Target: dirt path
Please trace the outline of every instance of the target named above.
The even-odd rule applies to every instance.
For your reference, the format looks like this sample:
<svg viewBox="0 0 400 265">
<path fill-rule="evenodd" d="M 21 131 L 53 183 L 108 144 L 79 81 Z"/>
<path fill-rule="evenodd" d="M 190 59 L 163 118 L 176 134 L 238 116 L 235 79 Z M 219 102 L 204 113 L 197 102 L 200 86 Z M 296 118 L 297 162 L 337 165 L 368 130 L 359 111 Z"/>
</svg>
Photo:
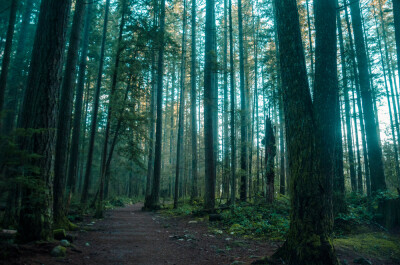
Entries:
<svg viewBox="0 0 400 265">
<path fill-rule="evenodd" d="M 276 243 L 263 240 L 256 240 L 237 238 L 223 233 L 216 228 L 210 232 L 208 220 L 204 221 L 187 217 L 167 217 L 157 213 L 141 211 L 142 203 L 123 208 L 107 211 L 104 220 L 93 220 L 88 219 L 83 223 L 81 232 L 76 232 L 76 238 L 73 243 L 76 249 L 68 248 L 66 258 L 54 258 L 50 256 L 50 250 L 60 242 L 18 246 L 12 261 L 2 262 L 0 259 L 0 264 L 48 264 L 125 265 L 131 264 L 140 265 L 162 265 L 166 264 L 187 265 L 249 264 L 260 257 L 273 254 L 278 247 Z M 337 249 L 339 260 L 348 260 L 342 264 L 354 264 L 353 259 L 361 257 L 353 252 Z M 396 263 L 378 260 L 373 260 L 374 265 L 391 265 Z"/>
<path fill-rule="evenodd" d="M 143 265 L 174 264 L 178 265 L 235 264 L 248 264 L 262 256 L 271 254 L 276 247 L 266 243 L 250 240 L 240 240 L 210 232 L 207 225 L 208 221 L 191 221 L 187 218 L 167 218 L 155 213 L 141 211 L 141 203 L 131 206 L 106 212 L 106 218 L 85 226 L 89 231 L 82 231 L 77 234 L 77 238 L 73 243 L 81 253 L 68 249 L 66 258 L 53 258 L 44 250 L 40 253 L 32 253 L 32 256 L 20 259 L 13 264 L 88 264 L 105 265 L 109 264 L 122 265 L 128 264 Z M 49 249 L 53 246 L 45 246 L 44 249 Z"/>
</svg>

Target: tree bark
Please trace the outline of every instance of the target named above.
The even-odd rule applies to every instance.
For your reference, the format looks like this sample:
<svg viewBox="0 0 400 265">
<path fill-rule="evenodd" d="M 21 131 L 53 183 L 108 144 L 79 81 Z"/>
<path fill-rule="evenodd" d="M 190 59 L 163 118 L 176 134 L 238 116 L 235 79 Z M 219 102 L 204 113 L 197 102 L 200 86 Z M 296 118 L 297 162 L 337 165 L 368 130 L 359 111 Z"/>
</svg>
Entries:
<svg viewBox="0 0 400 265">
<path fill-rule="evenodd" d="M 339 10 L 337 13 L 337 24 L 339 35 L 339 43 L 341 59 L 341 64 L 343 83 L 343 89 L 345 109 L 345 120 L 347 133 L 346 135 L 349 159 L 350 175 L 350 179 L 355 179 L 354 157 L 354 153 L 353 149 L 351 124 L 350 111 L 351 113 L 348 87 L 347 68 L 344 45 L 343 34 L 340 15 Z M 344 182 L 340 184 L 339 190 L 344 193 Z"/>
<path fill-rule="evenodd" d="M 111 88 L 109 96 L 109 100 L 106 125 L 105 132 L 102 154 L 100 173 L 100 177 L 99 198 L 96 205 L 96 211 L 95 216 L 98 218 L 103 218 L 103 214 L 104 206 L 103 207 L 105 179 L 107 173 L 106 169 L 108 148 L 108 143 L 110 135 L 110 131 L 113 113 L 113 108 L 115 104 L 115 97 L 117 82 L 119 67 L 120 63 L 121 55 L 123 51 L 122 43 L 123 33 L 125 25 L 125 15 L 128 7 L 127 0 L 123 0 L 121 3 L 122 7 L 121 22 L 120 21 L 119 34 L 117 44 L 117 48 L 112 78 Z"/>
<path fill-rule="evenodd" d="M 55 227 L 67 228 L 69 222 L 66 217 L 64 195 L 65 186 L 67 171 L 68 149 L 71 127 L 72 110 L 75 78 L 76 78 L 76 68 L 78 57 L 78 53 L 80 42 L 82 24 L 86 6 L 85 0 L 77 0 L 75 7 L 75 11 L 73 19 L 71 32 L 68 51 L 65 69 L 61 91 L 60 110 L 58 114 L 56 148 L 54 167 L 54 182 L 53 186 L 54 190 L 53 196 L 54 204 L 53 203 L 54 221 Z"/>
<path fill-rule="evenodd" d="M 104 60 L 106 39 L 107 33 L 108 19 L 110 4 L 110 0 L 106 0 L 105 13 L 103 28 L 103 33 L 102 38 L 98 73 L 95 93 L 94 98 L 94 104 L 92 112 L 91 129 L 90 139 L 89 141 L 88 152 L 84 182 L 81 200 L 81 204 L 86 204 L 88 199 L 89 186 L 92 166 L 93 156 L 95 137 L 97 129 L 97 121 L 99 104 L 100 98 L 100 94 L 102 79 L 104 64 Z"/>
<path fill-rule="evenodd" d="M 87 63 L 87 58 L 89 43 L 89 37 L 90 27 L 93 9 L 93 3 L 89 3 L 87 7 L 85 21 L 85 26 L 82 45 L 82 49 L 80 58 L 77 88 L 75 97 L 74 116 L 70 153 L 68 171 L 67 190 L 66 195 L 67 193 L 68 201 L 66 210 L 68 210 L 72 194 L 75 190 L 78 172 L 79 150 L 79 145 L 81 134 L 83 96 L 84 92 L 85 79 Z M 86 119 L 84 119 L 85 125 L 86 123 Z M 82 142 L 82 147 L 84 144 Z"/>
<path fill-rule="evenodd" d="M 367 143 L 369 162 L 369 166 L 371 178 L 371 191 L 376 192 L 380 190 L 386 190 L 385 176 L 383 166 L 382 150 L 378 138 L 378 134 L 376 130 L 376 118 L 373 109 L 370 81 L 370 77 L 368 71 L 367 57 L 365 47 L 365 43 L 362 28 L 360 7 L 358 2 L 351 2 L 350 4 L 353 29 L 354 33 L 356 51 L 360 83 L 361 97 L 363 102 L 362 106 L 365 120 L 365 128 Z"/>
<path fill-rule="evenodd" d="M 28 163 L 39 170 L 27 173 L 28 183 L 37 183 L 33 186 L 25 184 L 22 188 L 22 205 L 19 223 L 19 234 L 22 240 L 26 241 L 41 240 L 49 240 L 52 233 L 53 216 L 52 207 L 52 178 L 53 174 L 52 161 L 55 144 L 55 134 L 58 93 L 60 86 L 62 62 L 66 36 L 66 31 L 71 4 L 71 0 L 43 0 L 41 4 L 38 25 L 35 38 L 28 80 L 18 127 L 26 130 L 27 134 L 33 129 L 31 137 L 22 137 L 18 140 L 21 149 L 30 154 L 35 153 L 38 157 L 30 159 Z"/>
<path fill-rule="evenodd" d="M 176 172 L 175 181 L 174 204 L 174 209 L 178 208 L 178 185 L 180 178 L 181 156 L 183 155 L 182 152 L 183 150 L 182 145 L 184 130 L 184 119 L 185 97 L 185 79 L 186 71 L 185 67 L 186 59 L 185 61 L 186 51 L 186 18 L 187 20 L 186 11 L 186 0 L 184 0 L 183 3 L 184 7 L 183 16 L 183 23 L 182 46 L 181 70 L 180 98 L 179 111 L 178 133 L 177 146 Z"/>
<path fill-rule="evenodd" d="M 164 38 L 165 32 L 165 0 L 161 0 L 160 27 L 159 26 L 158 41 L 157 43 L 158 47 L 157 88 L 157 102 L 156 131 L 155 153 L 154 166 L 154 171 L 152 189 L 151 195 L 145 203 L 145 207 L 151 209 L 155 209 L 159 208 L 159 194 L 160 188 L 161 166 L 162 137 L 162 111 L 163 89 L 164 60 L 164 48 L 165 42 Z"/>
<path fill-rule="evenodd" d="M 240 114 L 241 120 L 241 142 L 240 161 L 241 169 L 240 176 L 241 174 L 240 197 L 241 201 L 246 201 L 247 197 L 247 181 L 248 165 L 247 161 L 248 157 L 247 150 L 247 137 L 248 139 L 247 130 L 247 102 L 245 88 L 245 77 L 244 62 L 243 27 L 242 2 L 242 0 L 238 0 L 238 8 L 239 46 L 239 61 L 240 83 L 240 92 L 241 110 Z"/>
<path fill-rule="evenodd" d="M 231 0 L 229 0 L 229 39 L 230 45 L 229 43 L 230 51 L 230 93 L 231 113 L 230 118 L 231 118 L 230 122 L 231 128 L 230 136 L 231 144 L 231 203 L 232 207 L 235 207 L 236 197 L 236 145 L 235 114 L 236 105 L 235 100 L 236 96 L 235 89 L 235 77 L 233 47 L 233 36 L 232 13 L 232 5 Z"/>
<path fill-rule="evenodd" d="M 265 125 L 265 154 L 266 176 L 267 190 L 266 199 L 267 203 L 272 203 L 274 200 L 274 182 L 275 178 L 274 165 L 274 161 L 276 153 L 275 138 L 272 123 L 269 117 L 267 117 Z"/>
<path fill-rule="evenodd" d="M 205 195 L 204 209 L 212 211 L 215 206 L 215 192 L 216 170 L 216 160 L 214 132 L 214 127 L 215 123 L 213 115 L 217 110 L 217 106 L 214 105 L 215 88 L 215 76 L 217 69 L 216 61 L 215 38 L 216 31 L 215 20 L 215 0 L 206 0 L 206 11 L 205 34 L 205 55 L 204 78 L 204 134 L 205 156 Z"/>
<path fill-rule="evenodd" d="M 198 171 L 197 160 L 198 156 L 197 151 L 197 117 L 196 110 L 197 112 L 196 95 L 196 81 L 197 76 L 196 71 L 196 1 L 192 0 L 191 21 L 191 83 L 191 134 L 192 156 L 192 178 L 191 199 L 192 201 L 198 197 Z"/>
<path fill-rule="evenodd" d="M 287 145 L 290 159 L 289 163 L 290 177 L 291 200 L 290 227 L 286 241 L 282 247 L 274 254 L 274 258 L 281 258 L 289 264 L 301 265 L 306 264 L 339 264 L 331 242 L 330 233 L 333 222 L 330 212 L 329 197 L 326 176 L 322 174 L 320 161 L 322 158 L 316 145 L 318 143 L 316 130 L 320 130 L 315 119 L 307 77 L 305 59 L 301 37 L 297 4 L 294 0 L 275 1 L 276 8 L 280 56 L 281 71 Z M 332 19 L 335 30 L 335 5 L 332 9 L 328 9 L 327 20 Z M 330 31 L 330 24 L 325 30 Z M 331 79 L 327 83 L 334 83 Z"/>
<path fill-rule="evenodd" d="M 332 232 L 333 226 L 332 200 L 333 184 L 333 179 L 340 178 L 339 174 L 343 174 L 338 167 L 337 157 L 341 155 L 338 149 L 342 147 L 340 141 L 340 146 L 336 146 L 339 137 L 341 141 L 340 117 L 339 106 L 339 93 L 337 73 L 337 63 L 336 10 L 336 2 L 328 0 L 314 0 L 314 6 L 316 37 L 315 60 L 314 104 L 314 112 L 317 130 L 316 137 L 317 152 L 320 157 L 319 172 L 324 178 L 322 184 L 324 191 L 323 204 L 325 204 L 324 214 L 327 221 L 330 222 L 325 228 L 328 235 Z"/>
</svg>

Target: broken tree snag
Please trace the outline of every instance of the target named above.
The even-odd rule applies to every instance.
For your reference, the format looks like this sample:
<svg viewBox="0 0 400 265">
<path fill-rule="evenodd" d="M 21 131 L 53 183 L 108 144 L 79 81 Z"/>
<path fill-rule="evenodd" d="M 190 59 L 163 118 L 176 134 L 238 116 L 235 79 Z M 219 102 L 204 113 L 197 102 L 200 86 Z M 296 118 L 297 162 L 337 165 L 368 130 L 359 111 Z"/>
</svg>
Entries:
<svg viewBox="0 0 400 265">
<path fill-rule="evenodd" d="M 274 169 L 274 160 L 276 153 L 275 138 L 272 125 L 271 119 L 267 116 L 266 123 L 266 127 L 264 143 L 265 143 L 265 160 L 266 168 L 267 190 L 267 194 L 266 199 L 268 203 L 272 203 L 274 199 L 274 180 L 275 176 Z"/>
</svg>

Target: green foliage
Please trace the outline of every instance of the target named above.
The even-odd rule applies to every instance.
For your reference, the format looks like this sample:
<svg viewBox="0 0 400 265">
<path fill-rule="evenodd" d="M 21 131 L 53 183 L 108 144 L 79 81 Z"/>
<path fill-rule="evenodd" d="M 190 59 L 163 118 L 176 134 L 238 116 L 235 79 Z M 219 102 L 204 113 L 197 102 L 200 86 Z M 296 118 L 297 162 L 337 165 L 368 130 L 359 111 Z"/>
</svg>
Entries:
<svg viewBox="0 0 400 265">
<path fill-rule="evenodd" d="M 201 210 L 202 208 L 202 204 L 197 204 L 197 203 L 192 205 L 188 204 L 184 204 L 176 209 L 173 209 L 171 208 L 164 211 L 165 214 L 171 216 L 184 216 L 191 215 Z"/>
<path fill-rule="evenodd" d="M 272 240 L 283 240 L 289 228 L 289 200 L 285 197 L 279 197 L 273 204 L 269 205 L 265 204 L 250 205 L 240 205 L 231 211 L 226 211 L 222 213 L 223 219 L 222 224 L 227 232 L 233 235 L 242 235 L 248 237 L 268 238 Z"/>
<path fill-rule="evenodd" d="M 373 197 L 369 197 L 362 195 L 354 193 L 348 195 L 346 199 L 347 204 L 347 212 L 338 214 L 335 218 L 335 233 L 338 235 L 353 233 L 357 233 L 363 226 L 376 225 L 376 220 L 380 217 L 377 211 L 378 209 L 379 202 L 385 200 L 397 198 L 397 195 L 388 191 L 381 191 L 376 193 L 375 193 Z"/>
<path fill-rule="evenodd" d="M 138 202 L 139 201 L 137 198 L 133 198 L 125 197 L 121 196 L 123 197 L 115 197 L 105 201 L 105 209 L 113 209 L 119 207 L 124 207 L 128 205 L 131 205 Z"/>
<path fill-rule="evenodd" d="M 347 249 L 354 251 L 360 254 L 365 255 L 376 258 L 381 258 L 390 259 L 396 262 L 400 262 L 400 245 L 398 244 L 399 238 L 382 232 L 377 232 L 373 233 L 367 233 L 356 235 L 349 236 L 335 239 L 334 243 L 336 247 Z"/>
</svg>

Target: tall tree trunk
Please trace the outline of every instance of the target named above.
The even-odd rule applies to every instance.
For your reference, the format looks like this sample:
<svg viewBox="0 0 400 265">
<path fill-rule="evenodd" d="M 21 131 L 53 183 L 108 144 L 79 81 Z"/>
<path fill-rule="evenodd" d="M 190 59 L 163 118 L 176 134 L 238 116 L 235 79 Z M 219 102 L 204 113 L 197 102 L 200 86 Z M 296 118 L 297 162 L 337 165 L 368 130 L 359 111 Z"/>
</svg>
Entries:
<svg viewBox="0 0 400 265">
<path fill-rule="evenodd" d="M 291 207 L 290 219 L 291 223 L 286 242 L 275 254 L 275 258 L 281 258 L 289 264 L 295 264 L 299 265 L 306 264 L 340 264 L 337 260 L 330 236 L 333 222 L 330 209 L 330 194 L 328 190 L 326 177 L 323 173 L 320 162 L 322 158 L 316 145 L 321 141 L 316 139 L 320 134 L 316 133 L 318 120 L 314 119 L 313 107 L 308 83 L 304 52 L 302 45 L 297 4 L 294 0 L 275 1 L 276 7 L 282 81 L 283 96 L 287 143 L 290 160 L 289 167 L 290 171 Z M 335 40 L 335 4 L 332 8 L 327 8 L 325 17 L 328 24 L 322 28 L 320 33 L 332 34 L 334 31 L 334 36 L 328 35 L 330 41 Z M 334 77 L 328 74 L 328 83 L 334 88 Z M 327 50 L 335 46 L 336 40 L 334 44 L 327 42 Z M 322 10 L 316 6 L 317 16 L 321 16 Z M 326 0 L 320 4 L 326 4 L 330 7 Z M 326 70 L 333 66 L 328 64 Z"/>
<path fill-rule="evenodd" d="M 281 70 L 279 66 L 281 63 L 277 63 L 276 70 L 277 75 L 278 95 L 279 114 L 280 130 L 280 186 L 280 194 L 285 194 L 285 157 L 285 153 L 284 147 L 285 149 L 284 138 L 284 113 L 282 89 L 282 85 Z M 276 19 L 277 19 L 276 11 L 275 2 L 273 2 L 274 12 L 274 30 L 275 52 L 275 56 L 277 61 L 279 62 L 280 59 L 279 43 L 278 36 L 277 27 L 277 23 Z M 310 48 L 312 52 L 312 45 L 310 44 Z M 311 35 L 310 38 L 310 42 L 311 44 Z M 313 58 L 312 63 L 313 65 Z"/>
<path fill-rule="evenodd" d="M 352 79 L 355 84 L 355 89 L 352 83 L 352 91 L 353 111 L 354 129 L 355 141 L 357 160 L 357 178 L 351 179 L 351 183 L 352 191 L 355 192 L 360 188 L 357 184 L 358 182 L 362 182 L 362 176 L 361 161 L 359 139 L 357 120 L 356 109 L 356 101 L 354 89 L 357 91 L 357 106 L 360 114 L 361 112 L 361 105 L 359 89 L 359 76 L 357 71 L 357 67 L 355 57 L 355 53 L 354 49 L 353 40 L 352 30 L 350 25 L 349 14 L 348 16 L 347 5 L 345 8 L 345 16 L 349 39 L 350 51 L 350 55 L 352 63 Z M 362 118 L 360 118 L 360 128 L 361 124 Z"/>
<path fill-rule="evenodd" d="M 241 118 L 241 150 L 240 154 L 241 174 L 240 197 L 241 201 L 245 201 L 247 198 L 247 180 L 248 166 L 247 161 L 248 157 L 247 150 L 247 102 L 245 88 L 245 77 L 244 62 L 243 27 L 242 2 L 242 0 L 238 0 L 238 6 L 239 40 L 239 61 L 240 83 L 240 90 L 241 110 L 240 114 Z"/>
<path fill-rule="evenodd" d="M 342 27 L 341 22 L 340 13 L 341 12 L 337 11 L 337 24 L 339 35 L 339 42 L 341 59 L 341 63 L 343 83 L 343 89 L 345 108 L 345 119 L 347 134 L 346 133 L 349 160 L 350 174 L 350 180 L 355 180 L 356 179 L 354 155 L 352 139 L 351 121 L 350 114 L 351 111 L 350 106 L 350 102 L 348 92 L 349 94 L 348 88 L 347 67 L 345 53 L 343 35 Z M 344 194 L 344 182 L 340 183 L 340 187 L 339 191 Z"/>
<path fill-rule="evenodd" d="M 231 113 L 230 117 L 231 129 L 230 135 L 231 145 L 231 204 L 234 208 L 236 199 L 236 151 L 235 118 L 235 110 L 236 106 L 235 101 L 236 96 L 235 89 L 235 73 L 234 66 L 233 43 L 233 36 L 232 13 L 232 5 L 231 0 L 229 0 L 229 32 L 230 64 L 230 93 Z"/>
<path fill-rule="evenodd" d="M 90 139 L 89 141 L 88 152 L 84 182 L 81 200 L 81 204 L 86 204 L 88 199 L 89 185 L 92 166 L 93 156 L 95 137 L 97 129 L 97 121 L 99 104 L 100 98 L 100 94 L 102 79 L 104 64 L 105 47 L 106 41 L 108 21 L 109 12 L 110 4 L 110 0 L 106 0 L 105 13 L 103 28 L 103 32 L 101 46 L 99 65 L 96 87 L 94 98 L 94 104 L 92 112 L 91 129 Z"/>
<path fill-rule="evenodd" d="M 183 16 L 183 22 L 182 47 L 181 70 L 180 98 L 179 111 L 178 133 L 177 144 L 177 149 L 176 172 L 175 181 L 174 204 L 174 209 L 178 208 L 178 185 L 180 178 L 181 156 L 184 155 L 182 152 L 183 150 L 182 145 L 184 130 L 184 119 L 185 97 L 185 85 L 186 67 L 185 69 L 186 57 L 186 18 L 187 20 L 186 11 L 186 0 L 184 0 L 183 3 L 184 7 Z"/>
<path fill-rule="evenodd" d="M 158 45 L 158 56 L 157 79 L 157 102 L 156 131 L 155 153 L 154 166 L 154 171 L 151 195 L 145 203 L 146 208 L 153 209 L 157 209 L 159 206 L 159 194 L 160 188 L 161 166 L 162 137 L 162 111 L 163 89 L 164 62 L 164 48 L 165 42 L 164 38 L 165 32 L 165 0 L 161 0 L 160 26 L 159 29 L 157 45 Z"/>
<path fill-rule="evenodd" d="M 43 0 L 41 3 L 39 20 L 35 38 L 28 80 L 18 127 L 26 130 L 30 129 L 39 130 L 28 137 L 19 138 L 20 148 L 30 154 L 35 153 L 38 157 L 30 159 L 29 164 L 33 167 L 40 170 L 27 173 L 28 183 L 38 183 L 33 186 L 23 186 L 22 193 L 22 205 L 19 223 L 19 234 L 22 240 L 26 241 L 41 240 L 49 240 L 52 233 L 53 216 L 52 207 L 52 178 L 53 174 L 52 161 L 55 144 L 55 133 L 57 104 L 60 85 L 63 54 L 65 45 L 67 24 L 71 5 L 71 0 Z"/>
<path fill-rule="evenodd" d="M 228 0 L 224 0 L 224 22 L 223 26 L 224 28 L 223 51 L 223 98 L 224 96 L 223 105 L 223 151 L 224 149 L 223 156 L 223 181 L 222 186 L 223 194 L 223 198 L 229 199 L 229 168 L 230 164 L 229 155 L 229 133 L 228 124 L 229 116 L 228 118 L 229 110 L 228 85 L 228 68 L 227 64 L 228 42 L 228 27 L 227 4 Z"/>
<path fill-rule="evenodd" d="M 89 3 L 87 7 L 85 21 L 85 26 L 82 45 L 82 49 L 80 58 L 78 78 L 76 93 L 75 97 L 74 116 L 72 135 L 71 146 L 69 161 L 68 171 L 67 190 L 68 201 L 66 209 L 68 211 L 69 206 L 72 194 L 75 190 L 78 172 L 79 150 L 79 144 L 81 136 L 82 113 L 84 88 L 87 63 L 87 58 L 89 43 L 89 37 L 90 27 L 93 9 L 93 3 Z M 86 119 L 84 119 L 85 126 L 86 128 Z M 82 147 L 84 144 L 82 142 Z"/>
<path fill-rule="evenodd" d="M 197 116 L 196 112 L 197 108 L 196 99 L 196 77 L 197 79 L 196 70 L 196 0 L 192 0 L 191 21 L 191 82 L 191 134 L 192 156 L 192 177 L 191 200 L 195 200 L 198 196 L 198 171 L 197 160 L 198 156 L 197 151 Z"/>
<path fill-rule="evenodd" d="M 204 78 L 204 134 L 205 156 L 205 186 L 204 209 L 212 211 L 215 206 L 215 192 L 216 170 L 215 144 L 214 133 L 214 128 L 215 123 L 213 114 L 217 111 L 217 106 L 214 105 L 215 88 L 215 76 L 217 69 L 216 61 L 215 40 L 216 29 L 215 22 L 215 0 L 206 0 L 206 11 L 205 34 L 205 55 Z"/>
<path fill-rule="evenodd" d="M 340 54 L 343 85 L 343 89 L 345 109 L 345 125 L 347 133 L 346 135 L 348 152 L 350 173 L 350 178 L 355 180 L 356 176 L 355 174 L 353 144 L 352 141 L 350 111 L 351 113 L 348 87 L 347 68 L 344 45 L 343 34 L 341 22 L 340 12 L 337 10 L 337 24 L 339 39 Z M 341 203 L 344 197 L 345 191 L 345 183 L 344 178 L 334 182 L 334 190 L 336 191 L 334 195 L 334 211 L 335 213 L 344 211 L 344 203 Z"/>
<path fill-rule="evenodd" d="M 156 73 L 155 69 L 156 69 L 155 63 L 156 59 L 155 50 L 155 44 L 156 42 L 153 38 L 153 48 L 151 52 L 151 86 L 150 97 L 149 130 L 149 149 L 147 169 L 146 188 L 145 193 L 146 201 L 151 194 L 151 183 L 154 171 L 154 145 L 155 123 L 155 114 L 156 88 L 155 90 L 156 84 Z M 153 27 L 157 26 L 158 6 L 158 1 L 154 0 L 153 3 L 154 8 L 153 21 Z"/>
<path fill-rule="evenodd" d="M 370 172 L 371 178 L 371 191 L 374 192 L 386 189 L 385 176 L 383 166 L 382 150 L 378 138 L 378 134 L 376 130 L 376 118 L 373 109 L 370 81 L 369 82 L 370 77 L 368 71 L 367 57 L 366 53 L 361 20 L 361 14 L 359 2 L 351 2 L 350 4 L 352 21 L 354 32 L 356 52 L 358 65 L 360 84 L 361 96 L 363 103 L 362 104 L 365 122 L 365 131 L 366 133 Z"/>
<path fill-rule="evenodd" d="M 3 110 L 5 93 L 6 90 L 7 78 L 9 70 L 9 65 L 11 57 L 11 52 L 14 34 L 15 23 L 19 0 L 12 0 L 11 2 L 9 20 L 4 51 L 2 58 L 2 64 L 0 76 L 0 114 Z M 0 119 L 0 127 L 2 127 L 2 119 Z"/>
<path fill-rule="evenodd" d="M 104 208 L 103 204 L 104 194 L 105 178 L 107 173 L 106 170 L 107 159 L 108 147 L 108 143 L 110 135 L 110 131 L 113 113 L 113 108 L 115 104 L 115 97 L 117 82 L 119 68 L 121 56 L 124 48 L 122 46 L 123 37 L 123 33 L 125 25 L 125 15 L 128 7 L 127 0 L 123 0 L 121 3 L 122 14 L 121 15 L 121 20 L 119 30 L 119 34 L 117 44 L 117 48 L 112 78 L 111 88 L 109 96 L 109 100 L 104 140 L 101 163 L 100 174 L 99 201 L 98 199 L 96 207 L 96 212 L 95 216 L 98 218 L 102 218 Z"/>
<path fill-rule="evenodd" d="M 325 178 L 322 183 L 324 190 L 324 198 L 325 210 L 323 214 L 328 221 L 333 222 L 332 205 L 333 179 L 340 178 L 339 174 L 343 174 L 337 166 L 338 154 L 339 156 L 343 145 L 336 146 L 339 137 L 341 141 L 340 117 L 339 106 L 339 93 L 337 73 L 337 63 L 336 10 L 336 2 L 328 0 L 314 0 L 314 7 L 316 34 L 315 65 L 314 100 L 314 113 L 316 121 L 317 131 L 316 143 L 318 151 L 318 155 L 325 158 L 320 160 L 320 174 Z M 331 223 L 325 227 L 328 236 L 332 231 L 333 224 Z"/>
<path fill-rule="evenodd" d="M 79 47 L 80 44 L 82 24 L 86 6 L 85 0 L 77 0 L 75 7 L 75 11 L 73 19 L 68 51 L 65 69 L 61 91 L 60 110 L 58 114 L 57 130 L 56 149 L 54 167 L 54 174 L 53 195 L 54 205 L 53 203 L 54 221 L 55 227 L 68 228 L 68 224 L 69 222 L 66 217 L 64 197 L 65 184 L 67 172 L 68 148 L 70 136 L 73 99 L 75 84 L 76 73 L 75 69 L 77 64 Z"/>
</svg>

